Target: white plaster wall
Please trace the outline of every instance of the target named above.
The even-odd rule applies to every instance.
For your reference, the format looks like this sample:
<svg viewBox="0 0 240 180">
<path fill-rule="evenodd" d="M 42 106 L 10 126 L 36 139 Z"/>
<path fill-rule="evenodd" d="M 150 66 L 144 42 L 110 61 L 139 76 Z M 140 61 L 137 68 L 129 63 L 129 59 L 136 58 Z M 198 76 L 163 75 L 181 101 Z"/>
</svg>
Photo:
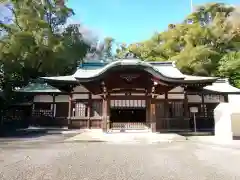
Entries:
<svg viewBox="0 0 240 180">
<path fill-rule="evenodd" d="M 35 97 L 34 95 L 34 100 L 32 101 L 37 102 L 53 102 L 53 97 L 50 95 L 36 95 Z"/>
<path fill-rule="evenodd" d="M 240 107 L 240 95 L 228 95 L 228 99 L 229 103 L 239 104 Z"/>
<path fill-rule="evenodd" d="M 89 98 L 89 94 L 73 94 L 72 97 L 72 99 L 88 99 Z"/>
<path fill-rule="evenodd" d="M 232 125 L 232 130 L 233 136 L 235 136 L 240 137 L 240 110 L 239 112 L 235 112 L 231 115 Z"/>
<path fill-rule="evenodd" d="M 168 99 L 184 99 L 184 94 L 168 94 Z"/>
<path fill-rule="evenodd" d="M 201 97 L 202 96 L 196 95 L 187 95 L 188 101 L 188 102 L 195 103 L 201 103 L 202 102 Z"/>
<path fill-rule="evenodd" d="M 74 88 L 73 87 L 73 92 L 89 92 L 84 86 L 80 85 L 78 86 Z"/>
<path fill-rule="evenodd" d="M 224 102 L 224 97 L 222 96 L 218 97 L 220 96 L 210 95 L 206 95 L 208 96 L 204 96 L 204 102 L 207 103 L 217 103 Z M 188 97 L 188 102 L 197 103 L 201 103 L 202 101 L 202 100 L 201 96 L 197 95 L 187 95 Z"/>
<path fill-rule="evenodd" d="M 183 93 L 184 92 L 184 88 L 183 88 L 179 86 L 177 87 L 176 87 L 169 91 L 170 92 L 176 92 Z"/>
<path fill-rule="evenodd" d="M 112 96 L 125 96 L 125 93 L 111 93 Z"/>
<path fill-rule="evenodd" d="M 165 95 L 163 94 L 164 95 L 159 95 L 155 98 L 158 99 L 165 99 Z"/>
<path fill-rule="evenodd" d="M 99 95 L 93 95 L 92 93 L 92 99 L 101 99 L 103 98 Z"/>
<path fill-rule="evenodd" d="M 221 96 L 212 95 L 208 95 L 204 97 L 204 102 L 209 103 L 219 103 L 224 102 L 224 96 L 220 95 Z"/>
<path fill-rule="evenodd" d="M 57 95 L 55 98 L 55 102 L 69 102 L 69 96 L 67 95 Z"/>
<path fill-rule="evenodd" d="M 145 94 L 143 93 L 132 93 L 132 96 L 145 96 Z"/>
<path fill-rule="evenodd" d="M 240 137 L 240 108 L 239 104 L 235 103 L 229 103 L 231 106 L 231 112 L 232 110 L 231 118 L 232 124 L 231 122 L 232 126 L 232 130 L 233 136 L 237 136 Z"/>
<path fill-rule="evenodd" d="M 184 94 L 168 94 L 168 99 L 184 99 Z M 165 95 L 163 94 L 164 95 L 159 95 L 158 94 L 157 99 L 165 99 Z"/>
</svg>

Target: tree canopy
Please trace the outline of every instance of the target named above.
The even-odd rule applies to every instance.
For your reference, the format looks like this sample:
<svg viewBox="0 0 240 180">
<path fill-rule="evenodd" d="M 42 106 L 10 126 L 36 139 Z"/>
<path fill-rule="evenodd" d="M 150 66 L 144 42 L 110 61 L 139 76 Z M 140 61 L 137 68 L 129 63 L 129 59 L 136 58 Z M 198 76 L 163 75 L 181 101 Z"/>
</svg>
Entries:
<svg viewBox="0 0 240 180">
<path fill-rule="evenodd" d="M 195 11 L 189 15 L 179 24 L 169 24 L 168 28 L 165 32 L 156 33 L 149 39 L 143 42 L 131 44 L 127 46 L 124 44 L 120 45 L 116 52 L 116 57 L 121 58 L 127 52 L 132 52 L 137 55 L 140 59 L 148 61 L 159 61 L 174 60 L 179 68 L 185 73 L 188 74 L 208 76 L 213 76 L 228 77 L 233 84 L 240 87 L 240 42 L 240 8 L 231 6 L 221 3 L 212 3 L 197 7 Z"/>
<path fill-rule="evenodd" d="M 30 80 L 40 76 L 53 75 L 63 75 L 71 73 L 75 70 L 80 61 L 84 58 L 90 46 L 86 43 L 80 30 L 81 26 L 78 24 L 68 24 L 67 22 L 68 18 L 74 14 L 73 10 L 69 8 L 65 5 L 65 1 L 55 0 L 23 0 L 19 1 L 15 0 L 2 0 L 1 4 L 8 12 L 6 16 L 0 22 L 1 33 L 0 40 L 0 62 L 2 74 L 2 89 L 14 87 L 20 82 L 24 84 Z"/>
</svg>

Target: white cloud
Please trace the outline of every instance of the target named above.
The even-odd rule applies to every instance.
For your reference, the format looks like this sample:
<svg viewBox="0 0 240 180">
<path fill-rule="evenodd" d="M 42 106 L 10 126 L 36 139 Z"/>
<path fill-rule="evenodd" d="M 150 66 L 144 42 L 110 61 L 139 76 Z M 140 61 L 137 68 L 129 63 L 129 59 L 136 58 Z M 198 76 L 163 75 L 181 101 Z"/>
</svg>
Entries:
<svg viewBox="0 0 240 180">
<path fill-rule="evenodd" d="M 88 26 L 83 24 L 82 22 L 72 19 L 74 18 L 69 18 L 67 21 L 67 22 L 65 26 L 66 27 L 71 24 L 79 24 L 80 26 L 80 32 L 81 32 L 83 36 L 86 41 L 91 41 L 91 42 L 96 40 L 98 40 L 96 39 L 101 40 L 105 37 L 102 31 L 98 29 L 91 27 Z"/>
</svg>

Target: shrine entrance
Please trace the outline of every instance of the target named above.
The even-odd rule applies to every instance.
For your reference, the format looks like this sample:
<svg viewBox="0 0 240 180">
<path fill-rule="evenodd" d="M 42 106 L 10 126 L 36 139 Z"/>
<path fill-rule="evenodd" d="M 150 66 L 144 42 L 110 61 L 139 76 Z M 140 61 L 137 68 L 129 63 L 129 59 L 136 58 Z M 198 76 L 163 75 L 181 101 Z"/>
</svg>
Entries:
<svg viewBox="0 0 240 180">
<path fill-rule="evenodd" d="M 110 109 L 110 128 L 113 129 L 145 129 L 147 128 L 146 119 L 146 101 L 144 100 L 111 100 Z"/>
<path fill-rule="evenodd" d="M 111 122 L 128 123 L 138 123 L 136 122 L 145 123 L 146 121 L 146 109 L 144 108 L 124 108 L 120 109 L 116 108 L 111 108 L 110 111 L 110 120 Z"/>
</svg>

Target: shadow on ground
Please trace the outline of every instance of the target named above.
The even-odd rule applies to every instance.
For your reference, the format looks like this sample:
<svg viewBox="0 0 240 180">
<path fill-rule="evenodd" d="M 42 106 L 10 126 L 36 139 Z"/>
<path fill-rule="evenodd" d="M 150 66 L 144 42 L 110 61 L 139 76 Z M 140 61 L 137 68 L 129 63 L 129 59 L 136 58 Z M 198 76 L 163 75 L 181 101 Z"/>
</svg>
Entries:
<svg viewBox="0 0 240 180">
<path fill-rule="evenodd" d="M 190 137 L 195 136 L 213 136 L 214 134 L 214 132 L 178 132 L 176 133 L 182 136 L 188 137 L 192 136 Z"/>
<path fill-rule="evenodd" d="M 24 129 L 22 130 L 14 130 L 2 132 L 0 132 L 0 138 L 7 138 L 5 139 L 10 138 L 35 138 L 47 135 L 48 133 L 49 135 L 49 131 L 47 130 L 42 129 L 40 130 L 34 130 Z"/>
<path fill-rule="evenodd" d="M 20 129 L 4 129 L 0 130 L 0 138 L 35 138 L 48 135 L 58 134 L 62 134 L 63 131 L 71 131 L 70 129 L 55 127 L 28 127 L 30 128 Z"/>
</svg>

